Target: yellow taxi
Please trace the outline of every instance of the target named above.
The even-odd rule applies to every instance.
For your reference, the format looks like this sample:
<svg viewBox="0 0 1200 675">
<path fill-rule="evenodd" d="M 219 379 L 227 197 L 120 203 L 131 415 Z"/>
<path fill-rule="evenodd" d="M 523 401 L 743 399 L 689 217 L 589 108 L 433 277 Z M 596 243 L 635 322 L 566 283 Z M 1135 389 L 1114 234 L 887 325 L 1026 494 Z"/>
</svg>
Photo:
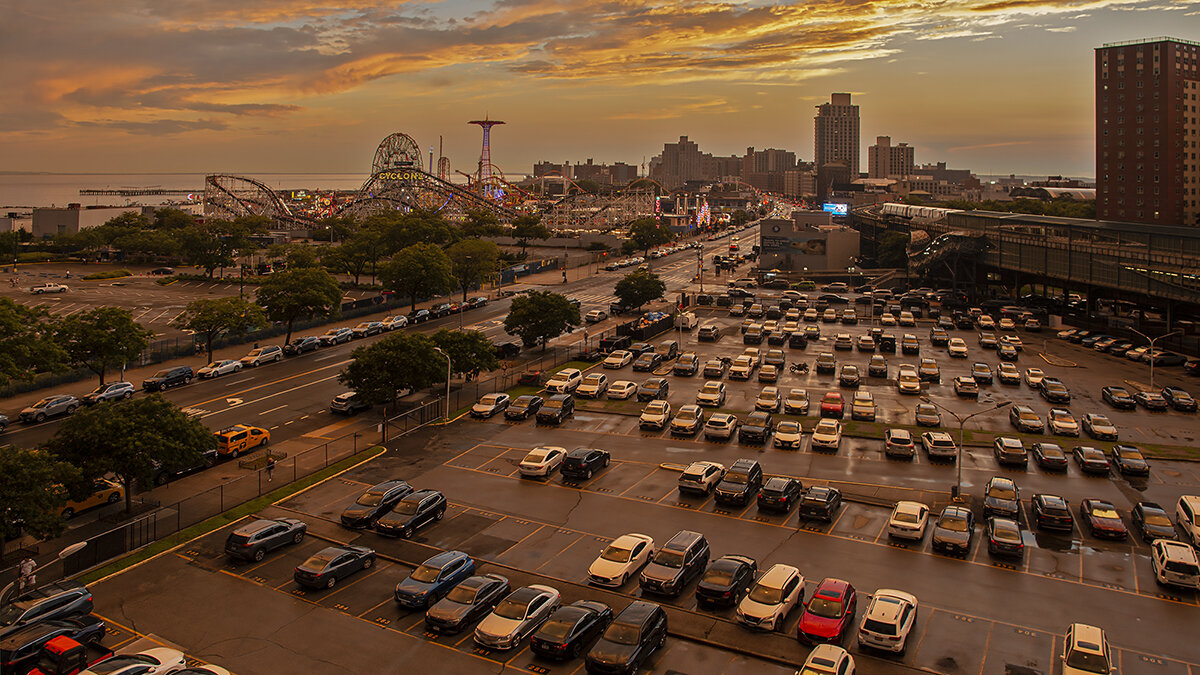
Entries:
<svg viewBox="0 0 1200 675">
<path fill-rule="evenodd" d="M 114 504 L 124 499 L 124 489 L 119 483 L 100 477 L 95 484 L 95 491 L 92 495 L 81 500 L 68 500 L 62 511 L 62 517 L 69 520 L 78 513 L 105 504 Z"/>
<path fill-rule="evenodd" d="M 270 440 L 270 432 L 266 429 L 242 424 L 238 424 L 213 432 L 218 440 L 218 453 L 225 457 L 236 457 L 254 448 L 267 445 Z"/>
</svg>

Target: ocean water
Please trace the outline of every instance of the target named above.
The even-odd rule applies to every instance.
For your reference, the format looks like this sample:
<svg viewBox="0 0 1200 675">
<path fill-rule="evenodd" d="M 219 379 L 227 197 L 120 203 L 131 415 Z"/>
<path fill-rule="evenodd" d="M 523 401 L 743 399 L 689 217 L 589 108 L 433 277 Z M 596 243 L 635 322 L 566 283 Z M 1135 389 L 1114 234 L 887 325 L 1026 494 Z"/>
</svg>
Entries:
<svg viewBox="0 0 1200 675">
<path fill-rule="evenodd" d="M 203 198 L 205 174 L 25 174 L 0 174 L 0 214 L 36 207 L 65 206 L 71 203 L 78 203 L 84 206 L 143 204 L 156 205 L 172 201 L 186 201 L 190 195 L 151 195 L 132 197 L 113 195 L 79 195 L 80 189 L 121 189 L 154 188 L 188 191 L 197 203 Z M 359 188 L 369 176 L 365 174 L 237 174 L 260 181 L 275 190 L 353 190 Z"/>
</svg>

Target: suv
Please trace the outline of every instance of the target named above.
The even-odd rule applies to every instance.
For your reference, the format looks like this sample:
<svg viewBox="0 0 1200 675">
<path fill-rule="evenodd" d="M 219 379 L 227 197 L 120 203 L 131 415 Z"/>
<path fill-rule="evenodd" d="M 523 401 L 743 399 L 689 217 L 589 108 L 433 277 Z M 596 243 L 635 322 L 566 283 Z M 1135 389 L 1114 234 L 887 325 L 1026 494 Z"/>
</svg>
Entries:
<svg viewBox="0 0 1200 675">
<path fill-rule="evenodd" d="M 1009 465 L 1026 466 L 1028 461 L 1028 454 L 1019 438 L 1008 436 L 995 436 L 993 445 L 994 455 L 998 464 L 1002 466 Z"/>
<path fill-rule="evenodd" d="M 1014 406 L 1010 409 L 1010 422 L 1013 427 L 1019 431 L 1029 433 L 1043 433 L 1044 425 L 1042 420 L 1031 407 L 1022 405 Z"/>
<path fill-rule="evenodd" d="M 708 564 L 710 553 L 708 542 L 702 534 L 682 529 L 658 550 L 643 569 L 640 576 L 640 587 L 644 593 L 656 593 L 676 597 L 692 579 L 700 576 Z"/>
<path fill-rule="evenodd" d="M 1195 550 L 1187 544 L 1163 539 L 1155 539 L 1152 544 L 1152 564 L 1158 583 L 1166 585 L 1172 585 L 1195 590 L 1200 588 L 1200 567 Z"/>
<path fill-rule="evenodd" d="M 638 672 L 642 664 L 651 654 L 665 643 L 667 635 L 667 614 L 661 607 L 653 603 L 642 601 L 634 601 L 618 614 L 587 655 L 585 664 L 588 672 Z"/>
<path fill-rule="evenodd" d="M 347 327 L 336 328 L 330 329 L 318 337 L 322 345 L 329 346 L 344 343 L 350 341 L 353 336 L 353 330 Z"/>
<path fill-rule="evenodd" d="M 895 653 L 905 652 L 908 637 L 914 627 L 918 608 L 918 601 L 914 596 L 906 592 L 888 589 L 878 589 L 872 597 L 859 628 L 858 641 L 860 647 L 869 647 Z"/>
<path fill-rule="evenodd" d="M 370 408 L 371 404 L 367 402 L 355 392 L 344 392 L 336 396 L 331 400 L 330 407 L 330 411 L 346 415 L 351 415 Z"/>
<path fill-rule="evenodd" d="M 573 450 L 566 455 L 560 467 L 560 475 L 566 480 L 589 480 L 593 474 L 600 469 L 606 467 L 610 464 L 611 458 L 609 451 L 593 448 L 580 447 Z"/>
<path fill-rule="evenodd" d="M 1115 671 L 1112 654 L 1103 630 L 1098 627 L 1076 623 L 1068 628 L 1064 641 L 1064 650 L 1062 656 L 1062 675 L 1087 675 L 1091 673 L 1107 673 Z"/>
<path fill-rule="evenodd" d="M 265 363 L 283 360 L 284 353 L 281 347 L 277 345 L 269 345 L 264 347 L 254 349 L 245 356 L 240 359 L 240 363 L 245 367 L 256 367 Z"/>
<path fill-rule="evenodd" d="M 569 394 L 557 394 L 546 399 L 542 406 L 536 413 L 536 421 L 540 423 L 547 423 L 560 424 L 574 413 L 574 398 Z"/>
<path fill-rule="evenodd" d="M 1177 525 L 1183 530 L 1184 540 L 1195 546 L 1200 546 L 1200 496 L 1190 495 L 1182 495 L 1177 503 L 1176 514 Z"/>
<path fill-rule="evenodd" d="M 303 540 L 307 527 L 302 521 L 291 518 L 282 518 L 277 520 L 259 519 L 236 529 L 228 535 L 224 549 L 226 554 L 232 557 L 246 560 L 261 561 L 266 553 L 289 544 L 298 544 Z"/>
<path fill-rule="evenodd" d="M 582 380 L 583 376 L 580 370 L 573 368 L 566 368 L 555 373 L 545 385 L 546 391 L 558 394 L 571 394 L 578 386 Z"/>
<path fill-rule="evenodd" d="M 135 391 L 135 387 L 131 382 L 120 381 L 101 385 L 88 394 L 82 397 L 82 402 L 86 405 L 93 405 L 99 403 L 127 399 L 132 397 Z"/>
<path fill-rule="evenodd" d="M 950 435 L 944 432 L 937 431 L 935 432 L 926 432 L 921 435 L 921 439 L 922 445 L 930 459 L 935 460 L 940 459 L 953 462 L 957 460 L 957 447 Z"/>
<path fill-rule="evenodd" d="M 678 490 L 681 494 L 690 492 L 707 495 L 721 479 L 725 470 L 722 464 L 709 461 L 698 461 L 693 463 L 680 474 L 677 483 Z"/>
<path fill-rule="evenodd" d="M 176 386 L 189 384 L 194 376 L 194 370 L 189 366 L 177 366 L 160 370 L 142 382 L 142 388 L 147 392 L 160 391 Z"/>
<path fill-rule="evenodd" d="M 719 327 L 714 324 L 706 324 L 700 328 L 697 334 L 698 341 L 709 342 L 715 342 L 719 341 L 721 335 Z"/>
<path fill-rule="evenodd" d="M 84 585 L 74 581 L 62 580 L 25 593 L 6 605 L 4 615 L 0 622 L 0 637 L 15 632 L 21 627 L 40 621 L 86 615 L 93 611 L 93 595 Z"/>
<path fill-rule="evenodd" d="M 726 472 L 716 488 L 714 498 L 718 504 L 731 504 L 746 505 L 752 497 L 756 496 L 763 482 L 763 471 L 758 461 L 751 459 L 738 459 Z"/>
</svg>

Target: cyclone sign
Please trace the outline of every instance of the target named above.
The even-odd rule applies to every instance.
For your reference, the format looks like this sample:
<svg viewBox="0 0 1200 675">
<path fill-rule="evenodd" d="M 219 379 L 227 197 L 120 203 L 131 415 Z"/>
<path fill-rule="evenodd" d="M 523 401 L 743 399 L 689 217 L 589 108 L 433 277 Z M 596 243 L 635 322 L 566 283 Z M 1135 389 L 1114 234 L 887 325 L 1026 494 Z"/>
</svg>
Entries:
<svg viewBox="0 0 1200 675">
<path fill-rule="evenodd" d="M 409 171 L 405 172 L 391 171 L 385 171 L 377 174 L 377 177 L 382 180 L 397 181 L 419 181 L 422 175 L 418 172 Z"/>
</svg>

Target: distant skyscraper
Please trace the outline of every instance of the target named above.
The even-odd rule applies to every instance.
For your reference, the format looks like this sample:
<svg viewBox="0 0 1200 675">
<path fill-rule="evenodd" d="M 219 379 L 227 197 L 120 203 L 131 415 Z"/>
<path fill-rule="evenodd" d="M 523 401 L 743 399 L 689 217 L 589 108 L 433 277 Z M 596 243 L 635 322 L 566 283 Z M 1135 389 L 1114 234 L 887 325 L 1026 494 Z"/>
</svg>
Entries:
<svg viewBox="0 0 1200 675">
<path fill-rule="evenodd" d="M 858 177 L 860 164 L 859 129 L 859 106 L 851 104 L 851 93 L 833 93 L 831 97 L 831 102 L 818 105 L 818 113 L 815 119 L 815 161 L 818 168 L 833 162 L 841 162 L 847 166 L 852 180 Z"/>
<path fill-rule="evenodd" d="M 1200 78 L 1200 43 L 1170 38 L 1159 38 L 1109 44 L 1095 50 L 1097 218 L 1169 225 L 1200 225 L 1200 164 L 1197 159 L 1200 123 L 1197 113 Z"/>
<path fill-rule="evenodd" d="M 878 136 L 875 144 L 868 148 L 868 174 L 870 178 L 906 177 L 912 173 L 915 162 L 914 148 L 905 143 L 901 143 L 896 146 L 891 146 L 891 138 L 887 136 Z"/>
</svg>

